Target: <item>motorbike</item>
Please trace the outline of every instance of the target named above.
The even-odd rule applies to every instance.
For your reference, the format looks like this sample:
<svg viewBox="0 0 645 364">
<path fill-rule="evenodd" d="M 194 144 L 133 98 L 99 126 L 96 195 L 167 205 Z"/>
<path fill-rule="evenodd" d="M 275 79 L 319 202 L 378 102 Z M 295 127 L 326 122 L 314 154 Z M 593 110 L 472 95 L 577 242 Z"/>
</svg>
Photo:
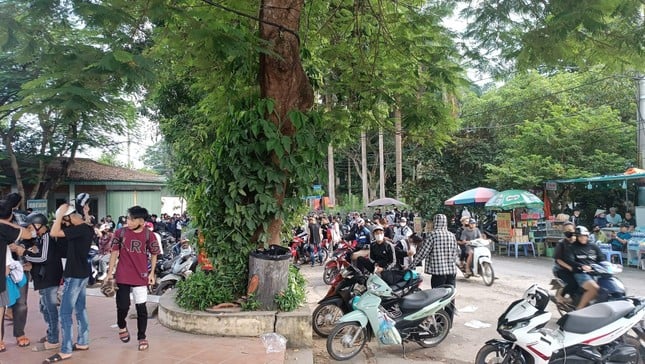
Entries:
<svg viewBox="0 0 645 364">
<path fill-rule="evenodd" d="M 342 269 L 340 273 L 335 276 L 327 293 L 318 303 L 312 314 L 312 327 L 314 332 L 322 337 L 327 337 L 340 318 L 345 314 L 352 311 L 352 303 L 354 298 L 365 293 L 367 277 L 353 265 L 348 265 Z M 394 270 L 381 272 L 381 277 L 393 289 L 393 297 L 384 299 L 381 304 L 392 316 L 397 317 L 401 314 L 398 303 L 399 298 L 406 295 L 420 290 L 420 286 L 423 280 L 419 275 L 412 271 L 399 271 Z"/>
<path fill-rule="evenodd" d="M 643 338 L 641 323 L 645 314 L 645 301 L 641 298 L 628 297 L 622 300 L 598 303 L 563 315 L 557 322 L 557 328 L 551 329 L 545 327 L 552 315 L 546 308 L 550 300 L 548 291 L 534 284 L 525 293 L 522 299 L 514 301 L 499 318 L 497 324 L 497 332 L 504 338 L 490 340 L 477 352 L 475 364 L 494 363 L 525 363 L 542 364 L 546 363 L 569 364 L 596 363 L 640 363 L 639 348 L 628 342 L 626 333 L 633 327 L 642 342 Z"/>
<path fill-rule="evenodd" d="M 589 273 L 596 281 L 600 288 L 597 296 L 591 303 L 605 302 L 619 299 L 623 299 L 626 295 L 624 284 L 614 275 L 622 272 L 622 266 L 613 264 L 608 262 L 600 262 L 602 263 L 590 265 L 592 269 Z M 551 289 L 555 291 L 554 295 L 550 299 L 556 306 L 561 315 L 575 310 L 585 290 L 580 287 L 572 294 L 569 301 L 555 299 L 558 297 L 563 297 L 562 293 L 566 285 L 564 281 L 557 277 L 551 280 Z"/>
<path fill-rule="evenodd" d="M 293 264 L 306 264 L 310 262 L 310 257 L 309 246 L 307 238 L 307 232 L 300 229 L 294 231 L 294 235 L 292 239 L 288 244 L 290 249 L 293 261 Z M 329 252 L 326 247 L 321 244 L 320 248 L 314 246 L 314 256 L 318 257 L 318 249 L 322 249 L 320 253 L 322 258 L 322 262 L 325 262 L 329 256 Z"/>
<path fill-rule="evenodd" d="M 490 240 L 482 239 L 476 239 L 469 242 L 469 246 L 473 249 L 473 257 L 472 261 L 471 272 L 476 276 L 480 275 L 482 278 L 485 285 L 490 287 L 494 282 L 494 271 L 492 265 L 491 253 L 489 248 Z M 457 257 L 457 266 L 464 275 L 465 279 L 470 277 L 466 273 L 465 261 L 463 264 Z"/>
<path fill-rule="evenodd" d="M 412 293 L 400 299 L 398 307 L 401 313 L 399 317 L 393 317 L 381 306 L 382 298 L 391 298 L 393 294 L 392 288 L 376 274 L 371 274 L 366 283 L 367 291 L 359 297 L 354 298 L 353 306 L 354 310 L 341 317 L 338 323 L 328 336 L 326 346 L 328 352 L 332 358 L 339 361 L 351 359 L 358 354 L 373 336 L 377 337 L 379 342 L 384 345 L 402 345 L 404 357 L 405 351 L 404 342 L 415 342 L 424 348 L 433 347 L 442 342 L 447 336 L 452 324 L 451 315 L 445 310 L 451 306 L 456 292 L 453 286 L 444 286 Z"/>
<path fill-rule="evenodd" d="M 193 248 L 189 246 L 187 247 L 182 247 L 180 252 L 172 262 L 172 267 L 170 273 L 157 280 L 157 286 L 154 291 L 154 295 L 163 295 L 168 290 L 173 289 L 178 282 L 185 279 L 196 270 L 197 262 L 197 256 Z"/>
<path fill-rule="evenodd" d="M 350 265 L 350 260 L 348 256 L 353 250 L 356 245 L 356 241 L 349 241 L 341 240 L 338 246 L 334 251 L 330 259 L 326 262 L 323 273 L 323 280 L 325 284 L 331 284 L 334 279 L 342 269 Z"/>
<path fill-rule="evenodd" d="M 160 243 L 162 247 L 164 252 L 166 252 L 170 250 L 176 243 L 175 237 L 173 235 L 168 232 L 164 230 L 159 232 L 161 239 Z"/>
</svg>

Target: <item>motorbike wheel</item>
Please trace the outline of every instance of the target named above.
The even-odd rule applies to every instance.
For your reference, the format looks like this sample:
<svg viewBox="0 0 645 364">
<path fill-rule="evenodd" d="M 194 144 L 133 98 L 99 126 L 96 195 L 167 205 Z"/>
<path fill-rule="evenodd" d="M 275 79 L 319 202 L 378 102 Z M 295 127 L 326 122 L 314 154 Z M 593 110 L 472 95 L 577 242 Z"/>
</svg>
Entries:
<svg viewBox="0 0 645 364">
<path fill-rule="evenodd" d="M 326 302 L 318 305 L 312 314 L 312 328 L 316 334 L 322 337 L 328 337 L 331 332 L 334 328 L 339 320 L 344 314 L 343 310 L 338 306 L 331 302 Z"/>
<path fill-rule="evenodd" d="M 161 296 L 162 295 L 168 290 L 170 290 L 174 288 L 176 282 L 172 281 L 167 281 L 160 283 L 157 287 L 155 291 L 155 295 Z"/>
<path fill-rule="evenodd" d="M 340 270 L 335 266 L 331 267 L 325 267 L 323 274 L 323 280 L 325 284 L 330 285 L 332 282 L 334 278 L 339 272 Z"/>
<path fill-rule="evenodd" d="M 485 262 L 481 263 L 479 268 L 480 274 L 482 277 L 483 281 L 486 286 L 491 286 L 494 282 L 494 271 L 491 264 L 488 262 Z"/>
<path fill-rule="evenodd" d="M 322 263 L 326 262 L 328 260 L 329 256 L 329 252 L 327 248 L 322 248 L 321 254 L 322 258 Z"/>
<path fill-rule="evenodd" d="M 327 350 L 330 356 L 335 360 L 342 361 L 350 359 L 357 355 L 362 350 L 366 343 L 368 335 L 366 329 L 361 326 L 358 322 L 342 322 L 335 327 L 327 338 Z"/>
<path fill-rule="evenodd" d="M 635 362 L 638 364 L 642 364 L 645 359 L 645 348 L 641 345 L 640 341 L 637 337 L 633 336 L 635 334 L 634 333 L 630 331 L 630 332 L 624 335 L 623 335 L 622 339 L 625 344 L 631 346 L 635 348 L 639 351 L 639 357 L 637 361 Z"/>
<path fill-rule="evenodd" d="M 445 310 L 441 310 L 433 315 L 426 318 L 418 327 L 422 330 L 422 334 L 430 334 L 431 337 L 416 341 L 419 345 L 425 348 L 428 348 L 436 346 L 442 342 L 448 335 L 451 325 L 451 320 L 449 315 Z"/>
<path fill-rule="evenodd" d="M 476 356 L 475 364 L 495 364 L 499 363 L 518 364 L 526 364 L 527 362 L 522 354 L 517 352 L 515 356 L 513 351 L 507 351 L 494 345 L 486 344 L 479 350 Z"/>
</svg>

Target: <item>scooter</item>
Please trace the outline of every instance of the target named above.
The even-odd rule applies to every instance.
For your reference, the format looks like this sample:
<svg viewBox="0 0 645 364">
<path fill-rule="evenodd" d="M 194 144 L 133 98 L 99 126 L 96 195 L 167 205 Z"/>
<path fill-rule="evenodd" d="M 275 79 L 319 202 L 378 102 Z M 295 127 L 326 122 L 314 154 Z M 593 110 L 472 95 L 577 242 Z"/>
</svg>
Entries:
<svg viewBox="0 0 645 364">
<path fill-rule="evenodd" d="M 425 348 L 436 346 L 446 338 L 452 324 L 450 314 L 446 311 L 454 298 L 456 293 L 455 288 L 451 286 L 445 286 L 413 293 L 400 299 L 399 303 L 400 317 L 393 318 L 381 305 L 382 298 L 391 298 L 393 294 L 392 288 L 382 279 L 378 275 L 374 274 L 369 276 L 366 283 L 367 291 L 362 296 L 354 298 L 353 306 L 354 310 L 341 317 L 339 322 L 329 335 L 326 344 L 327 350 L 332 358 L 339 361 L 351 359 L 361 351 L 367 342 L 373 336 L 377 337 L 380 343 L 384 345 L 397 345 L 412 341 Z M 404 358 L 406 346 L 402 345 Z"/>
<path fill-rule="evenodd" d="M 548 291 L 534 284 L 524 294 L 522 299 L 514 301 L 498 319 L 497 330 L 503 339 L 490 340 L 478 351 L 475 364 L 494 363 L 527 363 L 540 364 L 551 363 L 564 364 L 599 363 L 639 363 L 639 348 L 627 342 L 627 333 L 632 327 L 643 341 L 642 331 L 638 331 L 645 314 L 645 303 L 644 299 L 631 297 L 623 300 L 599 303 L 587 307 L 564 315 L 558 320 L 556 329 L 545 328 L 551 317 L 551 312 L 545 310 L 550 300 Z"/>
<path fill-rule="evenodd" d="M 340 272 L 344 268 L 348 267 L 350 264 L 350 259 L 348 256 L 353 250 L 356 245 L 356 241 L 349 241 L 341 240 L 338 247 L 334 251 L 331 258 L 326 262 L 325 267 L 323 273 L 323 280 L 325 284 L 331 284 L 334 279 Z"/>
<path fill-rule="evenodd" d="M 322 337 L 327 337 L 343 315 L 351 311 L 354 298 L 363 294 L 366 289 L 367 276 L 353 265 L 348 265 L 342 269 L 340 273 L 335 276 L 327 293 L 318 303 L 312 314 L 312 327 L 314 332 Z M 381 277 L 393 289 L 393 297 L 383 300 L 382 305 L 394 318 L 401 315 L 398 303 L 400 297 L 420 290 L 420 286 L 423 281 L 421 276 L 411 271 L 404 271 L 393 270 L 381 272 Z"/>
<path fill-rule="evenodd" d="M 494 271 L 492 265 L 491 253 L 489 248 L 490 240 L 484 239 L 475 239 L 469 242 L 469 244 L 473 250 L 473 255 L 471 271 L 475 276 L 480 275 L 482 278 L 485 285 L 490 287 L 494 282 Z M 470 277 L 466 274 L 466 268 L 465 263 L 462 263 L 457 257 L 457 266 L 464 275 L 465 279 Z"/>
<path fill-rule="evenodd" d="M 622 266 L 604 261 L 600 263 L 591 265 L 592 271 L 588 272 L 596 281 L 600 288 L 597 296 L 590 304 L 622 299 L 626 296 L 626 292 L 624 284 L 614 275 L 622 272 Z M 571 296 L 569 301 L 555 299 L 558 297 L 563 297 L 562 293 L 566 285 L 565 282 L 558 278 L 554 278 L 551 282 L 551 289 L 555 291 L 555 295 L 551 296 L 551 300 L 556 306 L 561 315 L 575 310 L 584 292 L 580 286 Z"/>
<path fill-rule="evenodd" d="M 182 247 L 179 254 L 174 261 L 172 265 L 171 273 L 164 276 L 164 277 L 157 281 L 157 286 L 154 292 L 155 295 L 163 295 L 168 290 L 173 289 L 178 282 L 187 278 L 195 271 L 197 264 L 197 257 L 194 250 L 189 246 L 183 249 Z"/>
</svg>

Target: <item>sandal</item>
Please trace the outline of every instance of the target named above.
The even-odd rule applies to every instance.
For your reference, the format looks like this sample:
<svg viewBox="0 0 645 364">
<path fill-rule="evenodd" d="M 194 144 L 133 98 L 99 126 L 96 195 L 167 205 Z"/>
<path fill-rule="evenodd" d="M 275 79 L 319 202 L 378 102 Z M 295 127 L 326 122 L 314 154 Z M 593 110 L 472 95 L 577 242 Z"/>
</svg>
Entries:
<svg viewBox="0 0 645 364">
<path fill-rule="evenodd" d="M 69 359 L 72 357 L 70 356 L 66 357 L 62 357 L 59 353 L 56 354 L 51 356 L 45 360 L 44 359 L 43 364 L 55 363 L 58 362 Z"/>
<path fill-rule="evenodd" d="M 85 351 L 89 350 L 89 345 L 83 346 L 78 345 L 80 344 L 75 343 L 74 345 L 73 343 L 72 351 Z"/>
<path fill-rule="evenodd" d="M 126 327 L 125 331 L 119 331 L 119 339 L 124 343 L 126 343 L 130 341 L 130 335 L 128 330 Z"/>
<path fill-rule="evenodd" d="M 0 341 L 0 352 L 4 352 L 6 351 L 6 347 L 3 341 Z"/>
<path fill-rule="evenodd" d="M 25 336 L 24 335 L 16 338 L 18 347 L 26 347 L 30 345 L 30 343 L 29 339 Z"/>
<path fill-rule="evenodd" d="M 148 349 L 149 345 L 147 340 L 145 339 L 141 339 L 143 340 L 139 340 L 138 350 L 140 351 L 144 351 Z"/>
<path fill-rule="evenodd" d="M 32 347 L 32 351 L 34 352 L 38 352 L 51 350 L 60 348 L 61 344 L 59 343 L 52 344 L 48 342 L 43 342 L 45 343 L 38 343 L 34 346 Z"/>
</svg>

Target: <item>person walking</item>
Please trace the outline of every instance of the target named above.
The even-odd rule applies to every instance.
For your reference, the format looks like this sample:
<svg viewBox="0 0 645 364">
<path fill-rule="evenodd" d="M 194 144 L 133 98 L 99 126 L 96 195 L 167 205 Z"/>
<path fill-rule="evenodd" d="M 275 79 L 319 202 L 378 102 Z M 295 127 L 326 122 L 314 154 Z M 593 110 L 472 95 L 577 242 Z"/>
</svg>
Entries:
<svg viewBox="0 0 645 364">
<path fill-rule="evenodd" d="M 62 334 L 61 351 L 46 359 L 43 363 L 51 363 L 69 359 L 72 355 L 72 351 L 89 350 L 89 323 L 86 305 L 86 288 L 91 271 L 87 260 L 91 244 L 95 234 L 92 226 L 88 225 L 83 217 L 85 213 L 76 211 L 73 206 L 63 202 L 56 211 L 54 222 L 49 236 L 67 239 L 67 257 L 63 275 L 63 288 L 59 314 Z M 73 344 L 72 331 L 72 315 L 75 311 L 78 325 L 77 341 Z M 63 220 L 69 221 L 70 226 L 63 226 Z"/>
<path fill-rule="evenodd" d="M 106 284 L 113 284 L 114 278 L 117 286 L 116 298 L 117 318 L 117 324 L 119 328 L 119 339 L 124 343 L 130 342 L 130 336 L 127 326 L 126 319 L 130 306 L 130 294 L 132 293 L 137 314 L 137 328 L 138 350 L 143 352 L 150 346 L 146 335 L 148 316 L 146 304 L 148 290 L 147 286 L 155 283 L 154 267 L 156 266 L 157 256 L 160 252 L 159 243 L 153 233 L 145 227 L 145 222 L 149 217 L 147 209 L 140 206 L 134 206 L 128 209 L 126 226 L 118 230 L 114 233 L 111 245 L 111 253 L 106 280 Z M 150 254 L 151 270 L 148 270 L 148 256 Z"/>
<path fill-rule="evenodd" d="M 456 277 L 457 269 L 455 262 L 458 257 L 460 252 L 455 235 L 448 230 L 448 221 L 446 215 L 442 214 L 436 214 L 433 219 L 433 229 L 428 235 L 427 239 L 423 241 L 422 245 L 416 254 L 411 265 L 413 269 L 421 262 L 425 260 L 424 272 L 431 275 L 431 287 L 434 288 L 444 285 L 456 286 Z M 449 314 L 452 320 L 454 311 L 450 310 Z"/>
</svg>

